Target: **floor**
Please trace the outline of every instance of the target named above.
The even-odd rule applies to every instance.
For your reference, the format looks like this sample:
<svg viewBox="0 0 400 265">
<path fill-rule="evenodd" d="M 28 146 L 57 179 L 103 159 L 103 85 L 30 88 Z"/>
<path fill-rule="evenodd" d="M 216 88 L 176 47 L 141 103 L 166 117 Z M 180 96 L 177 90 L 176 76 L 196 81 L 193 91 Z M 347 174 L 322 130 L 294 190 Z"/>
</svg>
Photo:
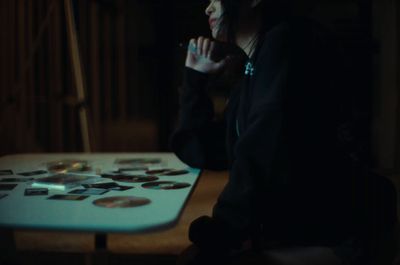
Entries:
<svg viewBox="0 0 400 265">
<path fill-rule="evenodd" d="M 176 261 L 176 256 L 172 255 L 169 256 L 165 255 L 140 255 L 118 254 L 117 255 L 100 253 L 96 255 L 91 255 L 79 253 L 69 253 L 35 252 L 24 252 L 19 253 L 19 260 L 17 265 L 88 265 L 162 265 L 173 265 Z"/>
<path fill-rule="evenodd" d="M 52 264 L 63 265 L 122 265 L 156 265 L 161 264 L 166 265 L 175 264 L 176 259 L 176 255 L 136 255 L 122 253 L 114 254 L 100 252 L 96 254 L 72 253 L 50 252 L 45 252 L 24 250 L 17 253 L 19 262 L 15 265 L 48 265 Z M 399 195 L 400 193 L 400 177 L 395 177 L 390 179 L 395 185 Z M 399 217 L 400 215 L 400 194 L 398 197 L 398 201 Z"/>
</svg>

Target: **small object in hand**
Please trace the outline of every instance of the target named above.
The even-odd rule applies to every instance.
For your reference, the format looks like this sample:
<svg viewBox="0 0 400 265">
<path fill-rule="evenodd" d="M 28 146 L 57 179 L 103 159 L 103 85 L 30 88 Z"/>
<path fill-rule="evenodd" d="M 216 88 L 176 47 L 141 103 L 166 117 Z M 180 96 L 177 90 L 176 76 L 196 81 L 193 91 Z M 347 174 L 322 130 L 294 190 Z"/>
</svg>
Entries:
<svg viewBox="0 0 400 265">
<path fill-rule="evenodd" d="M 196 53 L 197 52 L 197 48 L 196 45 L 189 42 L 190 43 L 185 43 L 181 42 L 180 44 L 179 42 L 179 47 L 183 49 L 186 49 L 192 53 Z"/>
</svg>

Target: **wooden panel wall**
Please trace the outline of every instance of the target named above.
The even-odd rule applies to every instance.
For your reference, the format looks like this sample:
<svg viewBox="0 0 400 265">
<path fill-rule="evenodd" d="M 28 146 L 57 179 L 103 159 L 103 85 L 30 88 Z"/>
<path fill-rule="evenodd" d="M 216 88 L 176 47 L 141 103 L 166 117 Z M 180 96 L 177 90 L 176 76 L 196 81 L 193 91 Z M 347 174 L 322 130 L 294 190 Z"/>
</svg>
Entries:
<svg viewBox="0 0 400 265">
<path fill-rule="evenodd" d="M 146 151 L 165 150 L 167 139 L 172 129 L 171 122 L 176 114 L 177 105 L 176 98 L 184 54 L 177 51 L 175 45 L 205 29 L 201 34 L 207 34 L 207 27 L 202 4 L 196 1 L 128 0 L 74 0 L 79 37 L 88 93 L 87 101 L 95 143 L 94 151 Z M 77 112 L 76 91 L 72 81 L 71 66 L 67 44 L 64 10 L 62 0 L 2 0 L 0 7 L 0 154 L 23 152 L 55 151 L 64 152 L 82 150 L 82 146 Z M 349 15 L 343 22 L 344 33 L 351 29 L 364 31 L 365 36 L 373 28 L 381 52 L 372 55 L 375 61 L 374 70 L 361 86 L 369 90 L 374 82 L 371 98 L 373 109 L 372 145 L 378 168 L 394 172 L 400 169 L 399 104 L 399 54 L 398 50 L 399 4 L 394 0 L 323 0 L 327 13 L 322 14 L 322 18 L 335 14 L 335 4 L 350 5 L 349 10 L 338 7 L 341 13 Z M 360 22 L 352 21 L 351 16 L 357 16 Z M 359 57 L 368 65 L 368 58 Z M 360 47 L 354 46 L 354 51 L 360 52 Z"/>
<path fill-rule="evenodd" d="M 72 77 L 70 54 L 67 43 L 64 5 L 62 0 L 5 0 L 0 2 L 0 46 L 0 83 L 0 154 L 23 152 L 59 152 L 82 151 L 82 144 L 77 113 L 79 105 L 76 99 L 76 89 Z M 133 73 L 137 64 L 133 56 L 127 59 L 127 43 L 126 36 L 131 34 L 131 29 L 127 29 L 127 5 L 131 6 L 133 1 L 120 0 L 112 1 L 73 1 L 86 82 L 88 92 L 87 101 L 95 144 L 94 151 L 154 151 L 158 149 L 157 117 L 154 104 L 154 87 L 144 79 L 140 87 L 136 83 L 141 72 Z M 131 25 L 138 18 L 131 17 Z M 129 74 L 127 68 L 127 60 L 130 67 Z"/>
<path fill-rule="evenodd" d="M 1 16 L 3 20 L 1 24 L 2 40 L 1 56 L 2 60 L 0 74 L 2 82 L 1 91 L 1 123 L 0 136 L 2 140 L 1 151 L 10 152 L 21 150 L 39 151 L 43 149 L 41 142 L 48 136 L 48 131 L 44 127 L 48 120 L 48 116 L 40 120 L 40 123 L 36 122 L 37 116 L 47 111 L 45 103 L 47 95 L 46 90 L 50 85 L 50 79 L 44 77 L 48 75 L 51 56 L 46 56 L 49 48 L 50 35 L 48 34 L 51 23 L 51 15 L 56 8 L 56 2 L 43 1 L 35 5 L 30 1 L 17 0 L 19 1 L 2 1 Z"/>
<path fill-rule="evenodd" d="M 380 47 L 380 51 L 375 61 L 375 74 L 374 95 L 373 99 L 374 105 L 373 136 L 373 141 L 375 154 L 377 161 L 377 167 L 383 172 L 387 174 L 396 174 L 400 173 L 400 100 L 400 84 L 399 80 L 400 72 L 399 32 L 400 28 L 400 5 L 399 1 L 393 0 L 373 0 L 374 30 L 374 36 L 379 41 Z"/>
</svg>

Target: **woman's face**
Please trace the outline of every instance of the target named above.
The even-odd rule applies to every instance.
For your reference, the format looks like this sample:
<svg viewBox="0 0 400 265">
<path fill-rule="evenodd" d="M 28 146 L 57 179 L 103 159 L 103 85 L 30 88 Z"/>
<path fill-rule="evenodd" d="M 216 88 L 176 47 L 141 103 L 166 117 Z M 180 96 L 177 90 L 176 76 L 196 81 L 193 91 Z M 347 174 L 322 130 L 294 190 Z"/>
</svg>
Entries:
<svg viewBox="0 0 400 265">
<path fill-rule="evenodd" d="M 210 0 L 208 5 L 205 10 L 206 15 L 209 17 L 209 23 L 212 36 L 214 39 L 222 41 L 226 40 L 226 30 L 222 30 L 222 22 L 221 24 L 222 19 L 223 9 L 220 0 Z"/>
</svg>

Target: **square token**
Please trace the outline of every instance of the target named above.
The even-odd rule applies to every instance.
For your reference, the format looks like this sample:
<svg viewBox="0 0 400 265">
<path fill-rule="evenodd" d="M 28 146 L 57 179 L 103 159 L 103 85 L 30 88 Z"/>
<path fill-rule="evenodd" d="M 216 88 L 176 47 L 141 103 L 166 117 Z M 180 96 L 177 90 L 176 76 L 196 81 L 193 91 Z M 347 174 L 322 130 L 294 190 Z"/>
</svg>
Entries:
<svg viewBox="0 0 400 265">
<path fill-rule="evenodd" d="M 75 194 L 92 195 L 101 195 L 109 191 L 107 189 L 93 188 L 89 188 L 87 189 L 76 189 L 69 192 L 69 194 Z"/>
<path fill-rule="evenodd" d="M 0 190 L 7 191 L 12 190 L 18 185 L 16 184 L 0 184 Z"/>
<path fill-rule="evenodd" d="M 25 189 L 24 195 L 27 196 L 45 195 L 48 195 L 48 189 L 46 188 L 29 188 Z"/>
<path fill-rule="evenodd" d="M 86 199 L 86 198 L 90 196 L 80 195 L 66 195 L 56 194 L 58 195 L 53 195 L 47 198 L 47 199 L 52 200 L 65 200 L 78 201 Z"/>
</svg>

